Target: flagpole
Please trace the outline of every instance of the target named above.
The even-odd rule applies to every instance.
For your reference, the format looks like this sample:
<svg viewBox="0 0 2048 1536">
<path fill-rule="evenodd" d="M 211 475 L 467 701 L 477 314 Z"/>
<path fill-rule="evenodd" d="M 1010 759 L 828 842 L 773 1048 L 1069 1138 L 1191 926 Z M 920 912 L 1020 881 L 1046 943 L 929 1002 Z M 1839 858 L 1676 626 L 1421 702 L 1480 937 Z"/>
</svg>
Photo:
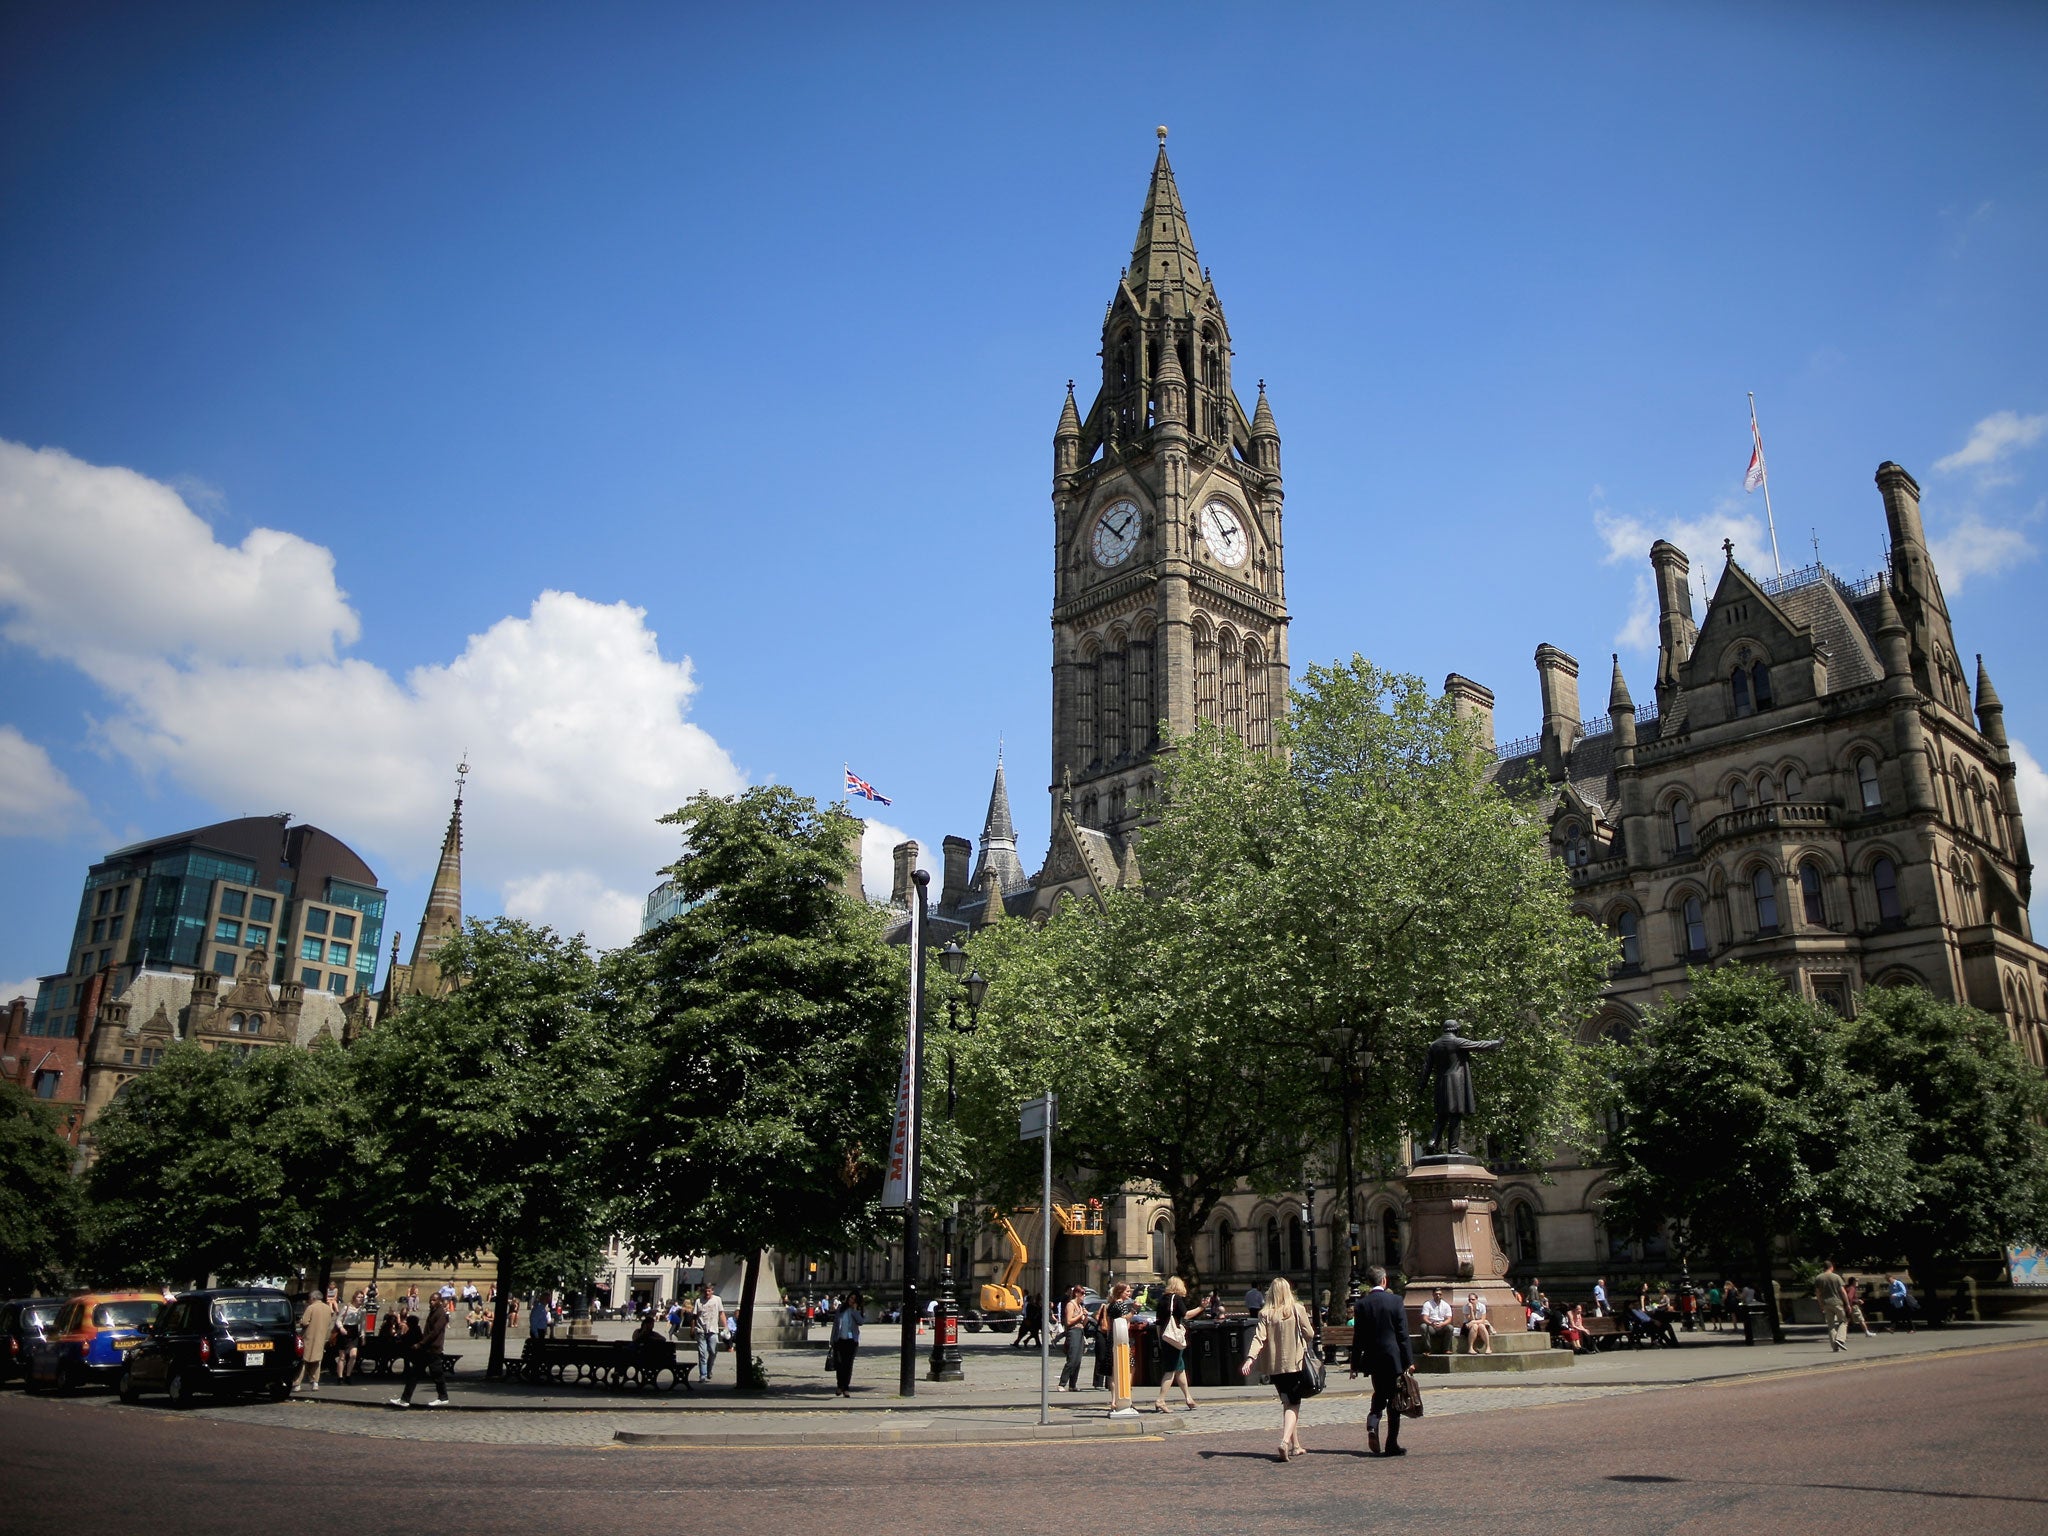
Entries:
<svg viewBox="0 0 2048 1536">
<path fill-rule="evenodd" d="M 1779 577 L 1783 575 L 1768 480 L 1768 456 L 1763 454 L 1764 464 L 1762 483 L 1766 501 L 1767 521 L 1772 545 L 1775 571 Z M 1748 393 L 1752 421 L 1753 435 L 1760 454 L 1762 454 L 1760 430 L 1754 403 L 1754 391 Z"/>
</svg>

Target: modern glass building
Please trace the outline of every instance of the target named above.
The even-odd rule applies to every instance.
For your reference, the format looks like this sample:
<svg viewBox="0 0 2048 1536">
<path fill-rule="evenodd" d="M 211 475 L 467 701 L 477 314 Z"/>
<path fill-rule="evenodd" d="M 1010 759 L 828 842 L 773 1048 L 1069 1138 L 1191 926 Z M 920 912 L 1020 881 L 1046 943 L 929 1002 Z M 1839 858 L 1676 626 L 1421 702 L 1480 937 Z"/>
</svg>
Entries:
<svg viewBox="0 0 2048 1536">
<path fill-rule="evenodd" d="M 143 969 L 236 974 L 246 953 L 264 953 L 274 982 L 289 980 L 340 996 L 373 989 L 387 898 L 371 868 L 342 841 L 312 825 L 293 826 L 286 816 L 264 816 L 232 820 L 119 849 L 91 867 L 85 882 L 66 971 L 41 979 L 30 1032 L 65 1037 L 80 1034 L 78 1008 L 90 977 L 105 971 L 113 988 Z"/>
</svg>

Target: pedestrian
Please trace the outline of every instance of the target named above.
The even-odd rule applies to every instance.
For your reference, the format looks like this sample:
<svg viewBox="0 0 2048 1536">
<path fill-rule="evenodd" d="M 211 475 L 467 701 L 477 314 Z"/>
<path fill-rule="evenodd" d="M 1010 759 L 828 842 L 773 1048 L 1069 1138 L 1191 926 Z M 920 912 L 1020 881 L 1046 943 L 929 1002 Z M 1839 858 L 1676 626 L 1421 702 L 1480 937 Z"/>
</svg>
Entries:
<svg viewBox="0 0 2048 1536">
<path fill-rule="evenodd" d="M 1491 1354 L 1492 1327 L 1488 1315 L 1488 1305 L 1478 1292 L 1469 1292 L 1464 1308 L 1464 1329 L 1468 1354 Z"/>
<path fill-rule="evenodd" d="M 1443 1287 L 1432 1287 L 1430 1298 L 1420 1307 L 1425 1352 L 1431 1354 L 1453 1354 L 1456 1331 L 1453 1325 L 1451 1305 L 1445 1297 Z"/>
<path fill-rule="evenodd" d="M 1866 1338 L 1873 1335 L 1863 1306 L 1858 1281 L 1849 1277 L 1845 1282 L 1845 1307 L 1849 1323 L 1860 1330 Z"/>
<path fill-rule="evenodd" d="M 365 1293 L 359 1289 L 339 1312 L 337 1319 L 338 1336 L 335 1357 L 335 1375 L 338 1380 L 347 1381 L 353 1376 L 359 1357 L 365 1314 L 364 1307 Z"/>
<path fill-rule="evenodd" d="M 1255 1283 L 1247 1288 L 1244 1297 L 1244 1304 L 1247 1316 L 1257 1317 L 1265 1303 L 1265 1299 Z"/>
<path fill-rule="evenodd" d="M 1164 1294 L 1157 1303 L 1155 1316 L 1160 1338 L 1159 1390 L 1154 1412 L 1163 1413 L 1167 1411 L 1166 1393 L 1169 1386 L 1179 1385 L 1187 1411 L 1193 1411 L 1197 1406 L 1192 1394 L 1186 1356 L 1188 1311 L 1186 1281 L 1176 1274 L 1167 1281 Z"/>
<path fill-rule="evenodd" d="M 1061 1391 L 1076 1391 L 1085 1351 L 1086 1337 L 1089 1321 L 1082 1286 L 1073 1285 L 1061 1306 L 1062 1343 L 1065 1351 L 1065 1362 L 1057 1389 Z"/>
<path fill-rule="evenodd" d="M 1594 1317 L 1611 1315 L 1611 1309 L 1605 1284 L 1604 1277 L 1597 1277 L 1593 1289 L 1593 1301 Z"/>
<path fill-rule="evenodd" d="M 404 1301 L 403 1309 L 407 1315 L 417 1315 L 420 1310 L 420 1299 L 418 1287 L 416 1283 L 410 1285 Z"/>
<path fill-rule="evenodd" d="M 1895 1331 L 1913 1332 L 1911 1315 L 1913 1303 L 1909 1288 L 1903 1277 L 1896 1275 L 1888 1275 L 1888 1306 Z"/>
<path fill-rule="evenodd" d="M 1255 1368 L 1273 1385 L 1282 1405 L 1282 1432 L 1277 1459 L 1283 1462 L 1306 1454 L 1297 1437 L 1307 1351 L 1311 1341 L 1310 1324 L 1306 1308 L 1296 1302 L 1290 1281 L 1283 1276 L 1270 1281 L 1240 1374 L 1249 1378 Z"/>
<path fill-rule="evenodd" d="M 1035 1342 L 1041 1342 L 1043 1335 L 1043 1309 L 1040 1297 L 1036 1293 L 1025 1298 L 1016 1337 L 1010 1347 L 1021 1348 Z"/>
<path fill-rule="evenodd" d="M 1110 1294 L 1096 1311 L 1097 1352 L 1094 1386 L 1115 1394 L 1113 1327 L 1115 1320 L 1130 1318 L 1137 1310 L 1132 1286 L 1124 1281 L 1112 1285 Z"/>
<path fill-rule="evenodd" d="M 320 1375 L 329 1337 L 336 1324 L 335 1290 L 331 1286 L 324 1295 L 317 1296 L 307 1304 L 300 1318 L 299 1328 L 302 1344 L 302 1363 L 294 1388 L 318 1392 Z"/>
<path fill-rule="evenodd" d="M 1847 1289 L 1832 1259 L 1827 1259 L 1814 1281 L 1813 1295 L 1819 1301 L 1822 1318 L 1827 1327 L 1831 1353 L 1845 1351 L 1847 1347 Z"/>
<path fill-rule="evenodd" d="M 1225 1317 L 1226 1311 L 1217 1292 L 1213 1290 L 1207 1294 L 1198 1314 L 1204 1320 L 1220 1320 Z"/>
<path fill-rule="evenodd" d="M 864 1317 L 864 1297 L 855 1290 L 834 1313 L 830 1327 L 830 1344 L 836 1380 L 836 1396 L 851 1398 L 850 1382 Z"/>
<path fill-rule="evenodd" d="M 449 1402 L 446 1388 L 445 1339 L 449 1315 L 446 1304 L 437 1294 L 430 1303 L 424 1329 L 416 1315 L 409 1314 L 406 1321 L 407 1336 L 404 1383 L 400 1396 L 389 1400 L 390 1406 L 402 1409 L 411 1407 L 413 1394 L 422 1375 L 432 1380 L 438 1396 L 430 1402 L 430 1406 L 446 1406 Z"/>
<path fill-rule="evenodd" d="M 669 1340 L 680 1341 L 683 1317 L 683 1312 L 680 1300 L 672 1298 L 666 1314 Z"/>
<path fill-rule="evenodd" d="M 537 1340 L 546 1339 L 550 1325 L 550 1309 L 546 1295 L 536 1294 L 530 1312 L 530 1336 Z"/>
<path fill-rule="evenodd" d="M 1374 1265 L 1367 1271 L 1373 1287 L 1360 1301 L 1354 1313 L 1351 1376 L 1368 1373 L 1373 1387 L 1367 1423 L 1368 1450 L 1375 1455 L 1400 1456 L 1407 1452 L 1398 1442 L 1401 1422 L 1400 1395 L 1404 1376 L 1413 1375 L 1414 1363 L 1403 1303 L 1387 1289 L 1385 1269 Z M 1387 1434 L 1383 1452 L 1380 1436 L 1382 1414 L 1386 1414 Z"/>
<path fill-rule="evenodd" d="M 707 1280 L 702 1283 L 696 1313 L 696 1337 L 701 1382 L 711 1380 L 723 1329 L 724 1313 L 722 1301 Z"/>
</svg>

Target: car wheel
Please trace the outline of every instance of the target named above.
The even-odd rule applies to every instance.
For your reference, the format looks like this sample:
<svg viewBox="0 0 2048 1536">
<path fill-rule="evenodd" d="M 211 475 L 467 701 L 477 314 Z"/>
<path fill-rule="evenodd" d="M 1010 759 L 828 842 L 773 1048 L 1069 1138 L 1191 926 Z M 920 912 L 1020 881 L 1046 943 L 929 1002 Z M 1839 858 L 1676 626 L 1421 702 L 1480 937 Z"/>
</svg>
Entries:
<svg viewBox="0 0 2048 1536">
<path fill-rule="evenodd" d="M 140 1393 L 131 1367 L 125 1367 L 118 1381 L 117 1394 L 122 1403 L 132 1405 L 138 1401 Z"/>
<path fill-rule="evenodd" d="M 178 1408 L 186 1408 L 192 1405 L 194 1398 L 194 1391 L 189 1376 L 181 1369 L 173 1369 L 166 1382 L 166 1389 L 172 1406 Z"/>
<path fill-rule="evenodd" d="M 56 1393 L 61 1396 L 71 1395 L 82 1383 L 82 1373 L 77 1367 L 61 1363 L 56 1374 L 55 1387 Z"/>
<path fill-rule="evenodd" d="M 268 1396 L 272 1402 L 282 1402 L 288 1399 L 292 1393 L 292 1386 L 291 1382 L 280 1381 L 271 1384 L 268 1389 Z"/>
</svg>

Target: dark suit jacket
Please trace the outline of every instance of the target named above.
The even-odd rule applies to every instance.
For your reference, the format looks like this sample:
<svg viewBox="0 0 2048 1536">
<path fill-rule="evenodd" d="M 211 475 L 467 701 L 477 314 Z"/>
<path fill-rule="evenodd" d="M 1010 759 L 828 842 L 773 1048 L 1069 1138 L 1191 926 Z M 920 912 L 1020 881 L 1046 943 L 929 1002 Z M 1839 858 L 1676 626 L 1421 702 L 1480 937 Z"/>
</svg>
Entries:
<svg viewBox="0 0 2048 1536">
<path fill-rule="evenodd" d="M 1354 1358 L 1360 1367 L 1373 1374 L 1404 1371 L 1414 1363 L 1404 1305 L 1390 1290 L 1372 1290 L 1361 1298 L 1354 1312 Z"/>
</svg>

